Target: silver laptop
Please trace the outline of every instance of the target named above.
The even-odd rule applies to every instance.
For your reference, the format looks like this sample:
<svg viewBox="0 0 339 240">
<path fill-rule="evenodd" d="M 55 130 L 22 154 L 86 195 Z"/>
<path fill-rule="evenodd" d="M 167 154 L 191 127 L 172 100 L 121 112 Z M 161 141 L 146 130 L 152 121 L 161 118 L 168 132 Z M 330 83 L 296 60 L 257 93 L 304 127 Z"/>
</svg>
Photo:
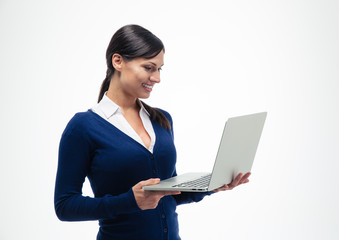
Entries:
<svg viewBox="0 0 339 240">
<path fill-rule="evenodd" d="M 143 187 L 144 190 L 165 191 L 200 192 L 204 192 L 211 191 L 231 182 L 239 173 L 246 173 L 251 171 L 252 166 L 255 155 L 267 114 L 267 112 L 266 112 L 230 118 L 226 122 L 221 140 L 212 173 L 188 173 L 167 179 L 162 181 L 158 184 Z"/>
</svg>

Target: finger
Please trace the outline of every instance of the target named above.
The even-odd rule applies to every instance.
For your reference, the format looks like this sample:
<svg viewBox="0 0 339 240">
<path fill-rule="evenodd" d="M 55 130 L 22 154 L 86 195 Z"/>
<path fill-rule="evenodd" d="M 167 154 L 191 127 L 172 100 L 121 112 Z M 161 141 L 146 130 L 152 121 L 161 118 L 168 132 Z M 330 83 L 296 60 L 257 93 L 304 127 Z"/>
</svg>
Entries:
<svg viewBox="0 0 339 240">
<path fill-rule="evenodd" d="M 245 174 L 242 178 L 243 179 L 248 179 L 250 177 L 251 173 L 249 172 Z"/>
<path fill-rule="evenodd" d="M 230 189 L 232 189 L 238 185 L 239 185 L 239 183 L 243 175 L 242 173 L 239 173 L 235 179 L 233 179 L 233 181 L 229 184 L 228 185 Z"/>
<path fill-rule="evenodd" d="M 227 185 L 225 185 L 223 186 L 219 188 L 218 188 L 216 192 L 229 190 L 229 186 Z"/>
<path fill-rule="evenodd" d="M 243 175 L 244 174 L 240 173 L 232 180 L 231 184 L 233 181 L 233 183 L 238 182 L 242 179 Z"/>
<path fill-rule="evenodd" d="M 238 185 L 244 184 L 249 182 L 249 180 L 247 179 L 243 180 L 241 180 Z"/>
<path fill-rule="evenodd" d="M 229 190 L 229 186 L 228 185 L 224 185 L 224 186 L 218 188 L 214 190 L 213 191 L 213 192 L 217 192 Z"/>
<path fill-rule="evenodd" d="M 250 172 L 248 173 L 246 173 L 241 179 L 239 183 L 241 184 L 249 182 L 249 179 L 248 179 L 251 174 Z"/>
<path fill-rule="evenodd" d="M 245 175 L 243 173 L 239 173 L 235 179 L 236 180 L 240 181 L 243 177 Z"/>
</svg>

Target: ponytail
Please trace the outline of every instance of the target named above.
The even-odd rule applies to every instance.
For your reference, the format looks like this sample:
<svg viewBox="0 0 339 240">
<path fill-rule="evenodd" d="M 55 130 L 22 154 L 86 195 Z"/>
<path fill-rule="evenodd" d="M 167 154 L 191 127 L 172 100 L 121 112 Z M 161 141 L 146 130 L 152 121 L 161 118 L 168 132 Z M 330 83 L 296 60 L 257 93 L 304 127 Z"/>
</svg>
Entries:
<svg viewBox="0 0 339 240">
<path fill-rule="evenodd" d="M 103 97 L 105 92 L 108 90 L 111 79 L 112 76 L 114 72 L 114 67 L 112 72 L 112 70 L 108 68 L 106 72 L 106 77 L 103 82 L 101 86 L 101 87 L 98 99 L 98 103 L 100 102 Z"/>
<path fill-rule="evenodd" d="M 150 120 L 153 122 L 157 123 L 162 127 L 168 130 L 171 130 L 171 125 L 168 119 L 161 111 L 146 104 L 142 101 L 141 102 L 147 111 L 150 115 Z"/>
</svg>

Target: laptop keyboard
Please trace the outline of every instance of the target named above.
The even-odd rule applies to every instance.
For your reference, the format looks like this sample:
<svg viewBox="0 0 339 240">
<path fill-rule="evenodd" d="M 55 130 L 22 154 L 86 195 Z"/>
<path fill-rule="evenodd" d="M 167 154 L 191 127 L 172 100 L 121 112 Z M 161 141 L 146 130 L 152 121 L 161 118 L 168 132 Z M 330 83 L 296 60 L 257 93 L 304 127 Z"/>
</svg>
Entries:
<svg viewBox="0 0 339 240">
<path fill-rule="evenodd" d="M 186 187 L 191 188 L 189 187 L 199 188 L 203 188 L 208 187 L 211 178 L 211 174 L 209 174 L 204 176 L 203 176 L 200 178 L 190 181 L 189 181 L 172 186 L 173 187 Z"/>
</svg>

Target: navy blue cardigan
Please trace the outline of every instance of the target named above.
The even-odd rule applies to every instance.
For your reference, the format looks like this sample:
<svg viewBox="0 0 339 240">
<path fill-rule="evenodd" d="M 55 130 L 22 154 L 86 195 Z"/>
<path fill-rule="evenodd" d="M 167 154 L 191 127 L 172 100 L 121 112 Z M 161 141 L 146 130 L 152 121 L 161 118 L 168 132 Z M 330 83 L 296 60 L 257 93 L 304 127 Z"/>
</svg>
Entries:
<svg viewBox="0 0 339 240">
<path fill-rule="evenodd" d="M 71 119 L 63 133 L 60 141 L 58 166 L 55 189 L 55 210 L 59 219 L 65 221 L 99 220 L 100 227 L 97 239 L 103 240 L 114 239 L 145 239 L 150 240 L 171 239 L 180 240 L 176 209 L 177 204 L 197 202 L 210 193 L 183 193 L 179 195 L 162 197 L 156 209 L 148 210 L 141 210 L 136 203 L 132 188 L 138 182 L 152 178 L 165 179 L 176 175 L 176 152 L 173 139 L 173 130 L 166 130 L 156 123 L 152 123 L 156 136 L 156 141 L 153 154 L 140 144 L 115 127 L 110 123 L 89 109 L 87 112 L 78 113 Z M 82 195 L 82 186 L 87 176 L 94 194 L 94 198 Z M 171 116 L 167 112 L 163 111 L 167 118 L 172 122 Z"/>
</svg>

